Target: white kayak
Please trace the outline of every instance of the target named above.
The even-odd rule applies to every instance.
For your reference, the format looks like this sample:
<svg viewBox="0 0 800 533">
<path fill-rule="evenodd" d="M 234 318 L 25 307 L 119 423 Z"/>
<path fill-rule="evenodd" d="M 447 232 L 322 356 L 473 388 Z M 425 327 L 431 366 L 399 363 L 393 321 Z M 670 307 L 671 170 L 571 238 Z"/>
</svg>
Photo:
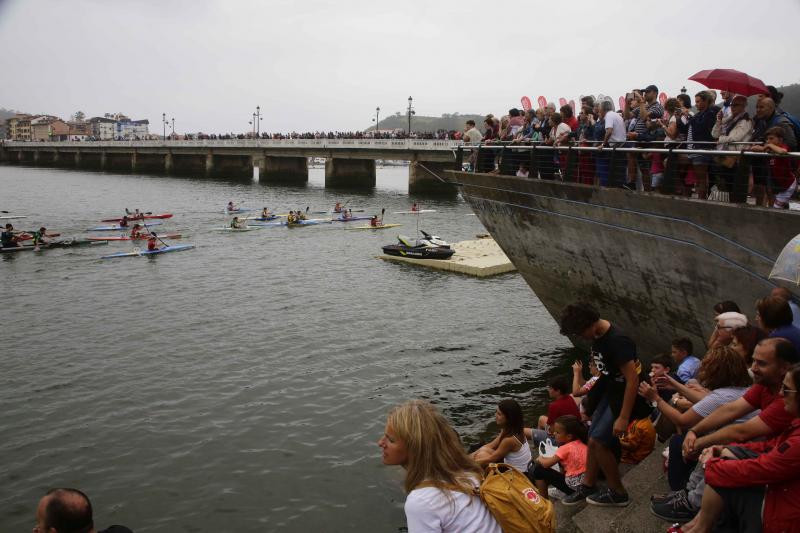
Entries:
<svg viewBox="0 0 800 533">
<path fill-rule="evenodd" d="M 0 215 L 0 220 L 7 220 L 20 219 L 27 218 L 27 215 L 2 215 L 1 217 Z"/>
<path fill-rule="evenodd" d="M 426 209 L 421 209 L 423 210 L 411 211 L 402 211 L 394 212 L 394 214 L 412 214 L 431 213 L 436 212 L 436 210 Z"/>
<path fill-rule="evenodd" d="M 193 244 L 182 244 L 178 245 L 166 246 L 153 250 L 135 250 L 131 252 L 121 252 L 101 257 L 101 259 L 107 259 L 123 257 L 137 257 L 149 255 L 153 255 L 187 250 L 195 248 Z"/>
</svg>

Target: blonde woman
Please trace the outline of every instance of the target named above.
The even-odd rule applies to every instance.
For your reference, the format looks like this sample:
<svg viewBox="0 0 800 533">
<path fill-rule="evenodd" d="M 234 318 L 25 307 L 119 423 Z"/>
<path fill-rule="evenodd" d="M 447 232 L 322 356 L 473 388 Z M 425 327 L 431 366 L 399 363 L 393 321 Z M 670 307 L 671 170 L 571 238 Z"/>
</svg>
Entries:
<svg viewBox="0 0 800 533">
<path fill-rule="evenodd" d="M 444 417 L 429 403 L 419 400 L 412 400 L 394 408 L 389 414 L 384 433 L 378 443 L 383 452 L 382 459 L 384 464 L 402 466 L 405 470 L 404 488 L 407 494 L 405 509 L 409 533 L 435 532 L 448 533 L 501 533 L 501 530 L 488 509 L 474 492 L 482 480 L 482 468 L 465 453 L 457 434 Z"/>
</svg>

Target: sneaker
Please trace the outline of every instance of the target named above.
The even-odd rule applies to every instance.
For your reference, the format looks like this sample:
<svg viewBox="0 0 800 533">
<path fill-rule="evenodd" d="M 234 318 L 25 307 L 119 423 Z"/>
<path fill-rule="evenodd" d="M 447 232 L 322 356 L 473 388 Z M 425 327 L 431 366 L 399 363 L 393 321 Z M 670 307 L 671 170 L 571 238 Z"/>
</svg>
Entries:
<svg viewBox="0 0 800 533">
<path fill-rule="evenodd" d="M 683 493 L 683 496 L 686 497 L 686 492 L 683 488 L 682 490 L 665 493 L 655 494 L 651 496 L 651 502 L 661 504 L 665 503 L 670 502 L 677 497 L 679 493 Z"/>
<path fill-rule="evenodd" d="M 684 523 L 690 521 L 697 514 L 699 510 L 694 508 L 689 502 L 685 491 L 678 491 L 675 496 L 671 501 L 660 503 L 651 503 L 651 510 L 654 515 L 666 521 L 674 523 Z"/>
<path fill-rule="evenodd" d="M 549 499 L 554 500 L 559 500 L 563 499 L 566 495 L 566 494 L 557 488 L 551 485 L 548 489 L 548 495 Z"/>
<path fill-rule="evenodd" d="M 572 506 L 577 505 L 580 503 L 590 495 L 594 493 L 596 489 L 593 487 L 589 487 L 585 485 L 581 484 L 572 494 L 566 496 L 562 499 L 562 503 L 567 506 Z"/>
<path fill-rule="evenodd" d="M 607 489 L 603 491 L 586 498 L 587 503 L 593 505 L 611 507 L 626 507 L 631 502 L 627 494 L 616 493 L 610 489 Z"/>
</svg>

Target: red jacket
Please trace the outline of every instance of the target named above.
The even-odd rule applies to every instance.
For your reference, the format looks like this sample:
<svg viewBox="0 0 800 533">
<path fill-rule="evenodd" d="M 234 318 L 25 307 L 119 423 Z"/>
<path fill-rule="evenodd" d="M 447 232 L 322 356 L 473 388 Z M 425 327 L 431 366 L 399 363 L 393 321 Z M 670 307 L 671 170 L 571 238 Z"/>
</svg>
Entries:
<svg viewBox="0 0 800 533">
<path fill-rule="evenodd" d="M 779 436 L 768 441 L 735 444 L 763 454 L 756 458 L 737 460 L 711 459 L 706 463 L 705 476 L 706 483 L 710 486 L 732 488 L 748 486 L 766 485 L 766 489 L 763 512 L 763 533 L 800 533 L 800 474 L 800 418 L 795 418 L 789 427 Z"/>
</svg>

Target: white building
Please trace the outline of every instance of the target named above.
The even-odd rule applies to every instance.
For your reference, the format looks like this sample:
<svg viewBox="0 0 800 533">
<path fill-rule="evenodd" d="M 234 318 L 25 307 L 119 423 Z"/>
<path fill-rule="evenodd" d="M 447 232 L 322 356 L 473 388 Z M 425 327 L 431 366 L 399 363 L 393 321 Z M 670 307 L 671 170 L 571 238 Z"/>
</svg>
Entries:
<svg viewBox="0 0 800 533">
<path fill-rule="evenodd" d="M 97 140 L 113 140 L 115 132 L 115 122 L 113 119 L 104 117 L 94 117 L 89 120 L 91 126 L 92 136 Z"/>
<path fill-rule="evenodd" d="M 114 139 L 119 140 L 129 140 L 146 139 L 149 134 L 149 121 L 145 119 L 133 121 L 129 120 L 122 120 L 114 122 Z"/>
</svg>

